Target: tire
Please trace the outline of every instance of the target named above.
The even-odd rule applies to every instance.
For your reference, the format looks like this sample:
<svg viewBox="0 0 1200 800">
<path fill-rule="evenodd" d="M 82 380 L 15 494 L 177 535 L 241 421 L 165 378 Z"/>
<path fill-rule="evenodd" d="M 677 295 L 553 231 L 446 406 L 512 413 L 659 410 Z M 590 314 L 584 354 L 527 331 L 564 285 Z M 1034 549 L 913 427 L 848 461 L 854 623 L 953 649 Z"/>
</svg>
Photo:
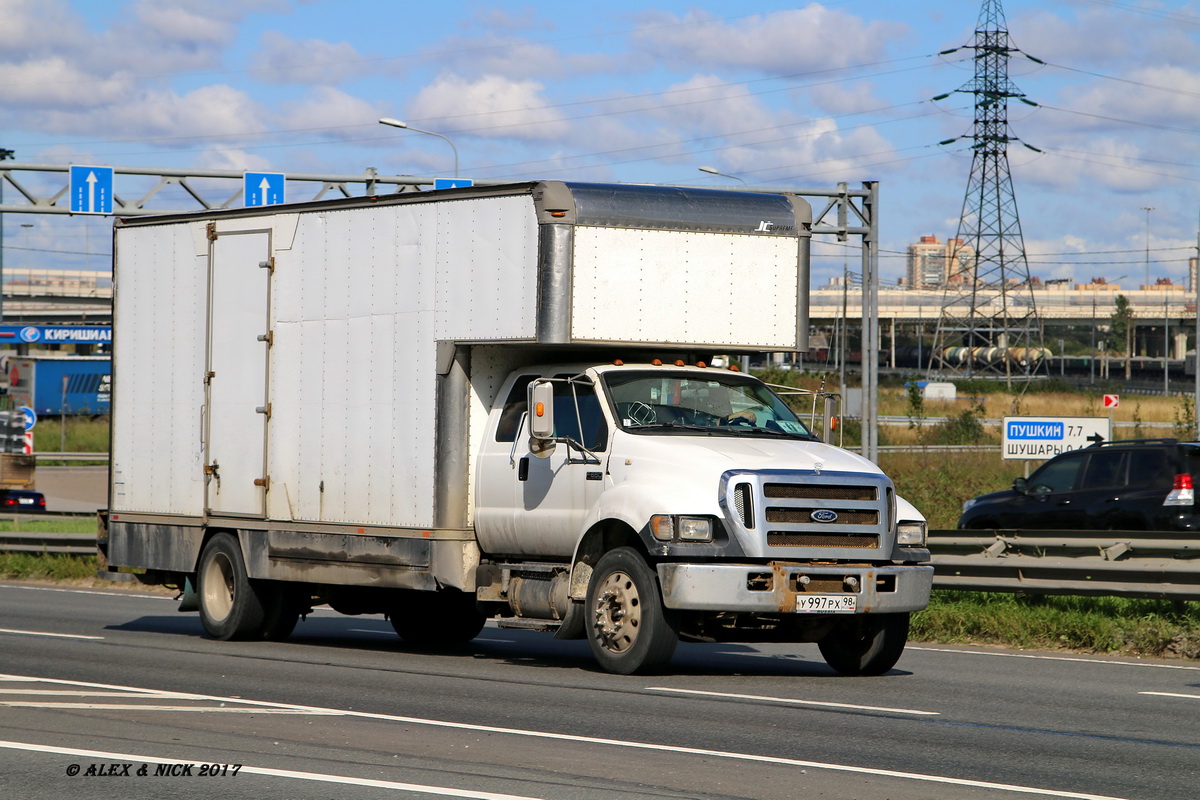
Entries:
<svg viewBox="0 0 1200 800">
<path fill-rule="evenodd" d="M 840 623 L 817 644 L 827 664 L 841 674 L 851 676 L 875 676 L 884 674 L 897 663 L 905 647 L 909 628 L 909 613 L 892 614 L 866 614 Z"/>
<path fill-rule="evenodd" d="M 218 533 L 211 538 L 202 550 L 197 577 L 197 589 L 201 621 L 208 636 L 220 640 L 262 639 L 266 615 L 260 595 L 249 581 L 240 547 L 235 537 L 226 533 Z"/>
<path fill-rule="evenodd" d="M 678 642 L 677 623 L 674 614 L 664 608 L 656 575 L 638 552 L 628 547 L 621 547 L 605 554 L 598 562 L 590 579 L 585 604 L 588 641 L 595 659 L 607 671 L 618 674 L 648 673 L 659 669 L 670 661 Z"/>
<path fill-rule="evenodd" d="M 295 629 L 300 615 L 301 603 L 297 593 L 285 584 L 270 581 L 264 582 L 253 581 L 251 584 L 256 590 L 264 609 L 264 619 L 262 627 L 261 638 L 270 641 L 282 641 L 287 639 Z"/>
<path fill-rule="evenodd" d="M 389 618 L 395 632 L 406 641 L 415 645 L 432 646 L 447 646 L 463 644 L 472 640 L 480 633 L 486 621 L 486 616 L 477 609 L 475 595 L 451 589 L 437 592 L 404 591 L 389 613 Z"/>
</svg>

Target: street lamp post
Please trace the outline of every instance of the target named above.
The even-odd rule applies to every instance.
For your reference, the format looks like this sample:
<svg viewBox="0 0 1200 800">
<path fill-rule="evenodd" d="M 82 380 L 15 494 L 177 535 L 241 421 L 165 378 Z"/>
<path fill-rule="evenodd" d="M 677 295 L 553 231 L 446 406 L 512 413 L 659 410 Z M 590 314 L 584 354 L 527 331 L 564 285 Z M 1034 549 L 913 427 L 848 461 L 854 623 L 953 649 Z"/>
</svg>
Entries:
<svg viewBox="0 0 1200 800">
<path fill-rule="evenodd" d="M 4 242 L 3 217 L 3 213 L 0 211 L 0 322 L 3 322 L 3 248 Z M 0 161 L 13 159 L 15 154 L 13 150 L 0 148 Z M 0 176 L 0 206 L 3 206 L 3 186 L 4 180 Z"/>
<path fill-rule="evenodd" d="M 433 136 L 443 139 L 451 146 L 454 154 L 454 176 L 459 178 L 459 158 L 457 149 L 452 140 L 443 134 L 414 127 L 401 120 L 385 117 L 378 120 L 380 124 L 408 130 Z"/>
<path fill-rule="evenodd" d="M 710 166 L 700 166 L 699 171 L 718 176 L 730 178 L 738 181 L 747 186 L 749 185 L 745 180 L 737 176 L 721 172 L 715 168 Z"/>
<path fill-rule="evenodd" d="M 1145 258 L 1146 278 L 1146 285 L 1150 285 L 1150 213 L 1156 208 L 1152 207 L 1142 207 L 1146 214 Z"/>
</svg>

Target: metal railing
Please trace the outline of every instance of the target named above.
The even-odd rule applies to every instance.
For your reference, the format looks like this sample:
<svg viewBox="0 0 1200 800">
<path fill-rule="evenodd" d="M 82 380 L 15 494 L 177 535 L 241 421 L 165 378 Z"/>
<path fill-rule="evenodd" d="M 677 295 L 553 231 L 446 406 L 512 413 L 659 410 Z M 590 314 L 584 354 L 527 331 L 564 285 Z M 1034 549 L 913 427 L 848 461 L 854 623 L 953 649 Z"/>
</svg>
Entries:
<svg viewBox="0 0 1200 800">
<path fill-rule="evenodd" d="M 1200 532 L 1155 531 L 934 530 L 928 534 L 936 587 L 960 590 L 1200 600 Z"/>
<path fill-rule="evenodd" d="M 0 532 L 0 552 L 9 552 L 43 554 L 94 555 L 97 551 L 97 533 L 51 533 L 29 532 Z"/>
</svg>

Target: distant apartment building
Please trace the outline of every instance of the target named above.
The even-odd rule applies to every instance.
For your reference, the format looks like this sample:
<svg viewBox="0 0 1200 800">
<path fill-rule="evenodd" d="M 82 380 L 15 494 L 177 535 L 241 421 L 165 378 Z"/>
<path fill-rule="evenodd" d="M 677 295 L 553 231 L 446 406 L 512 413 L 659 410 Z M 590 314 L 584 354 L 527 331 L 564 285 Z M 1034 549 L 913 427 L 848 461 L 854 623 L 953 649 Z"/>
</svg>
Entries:
<svg viewBox="0 0 1200 800">
<path fill-rule="evenodd" d="M 974 249 L 956 237 L 940 243 L 935 235 L 920 236 L 919 241 L 908 246 L 907 257 L 906 285 L 910 288 L 917 289 L 945 286 L 949 283 L 959 283 L 967 281 L 967 274 L 973 266 Z"/>
</svg>

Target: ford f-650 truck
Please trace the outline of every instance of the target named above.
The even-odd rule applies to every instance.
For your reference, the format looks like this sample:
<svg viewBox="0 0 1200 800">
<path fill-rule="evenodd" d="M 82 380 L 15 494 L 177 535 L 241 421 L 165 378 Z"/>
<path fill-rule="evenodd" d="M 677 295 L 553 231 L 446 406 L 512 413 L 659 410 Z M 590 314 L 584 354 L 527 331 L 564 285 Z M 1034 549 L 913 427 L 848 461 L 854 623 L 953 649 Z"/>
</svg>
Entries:
<svg viewBox="0 0 1200 800">
<path fill-rule="evenodd" d="M 398 634 L 414 646 L 468 642 L 488 621 L 586 639 L 601 666 L 619 674 L 663 669 L 680 640 L 817 642 L 826 662 L 843 674 L 879 674 L 893 667 L 906 642 L 909 613 L 926 606 L 932 582 L 923 519 L 873 463 L 823 441 L 768 385 L 740 371 L 706 366 L 712 354 L 802 350 L 806 348 L 811 210 L 798 196 L 673 187 L 532 182 L 117 221 L 115 231 L 112 447 L 109 507 L 101 517 L 100 550 L 110 571 L 137 569 L 143 581 L 178 586 L 215 639 L 283 639 L 316 603 L 347 614 L 386 614 Z"/>
</svg>

